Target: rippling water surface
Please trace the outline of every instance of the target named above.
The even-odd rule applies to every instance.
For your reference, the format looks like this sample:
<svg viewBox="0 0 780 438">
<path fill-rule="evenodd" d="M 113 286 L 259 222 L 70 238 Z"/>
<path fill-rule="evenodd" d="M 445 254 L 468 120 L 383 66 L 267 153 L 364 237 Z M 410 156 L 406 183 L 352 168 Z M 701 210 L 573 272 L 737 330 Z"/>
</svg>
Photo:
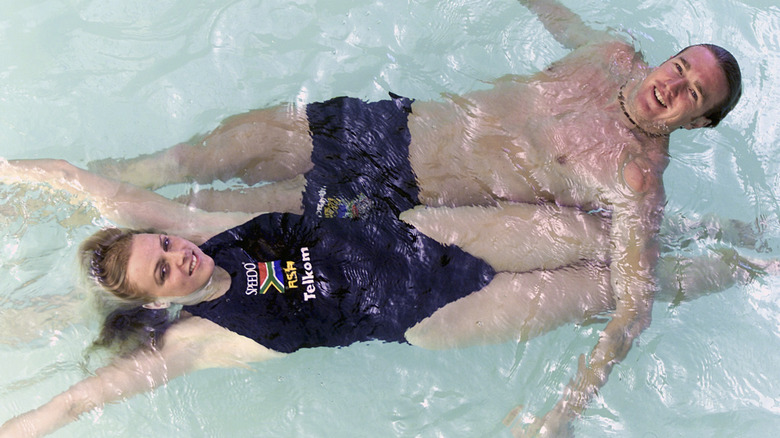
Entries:
<svg viewBox="0 0 780 438">
<path fill-rule="evenodd" d="M 508 73 L 531 73 L 566 53 L 529 12 L 513 0 L 398 1 L 308 0 L 265 1 L 105 0 L 18 1 L 0 3 L 0 156 L 7 158 L 58 157 L 83 165 L 90 160 L 153 152 L 209 130 L 230 114 L 283 102 L 311 102 L 343 94 L 378 101 L 390 91 L 422 100 L 487 87 L 489 80 Z M 242 370 L 208 370 L 171 382 L 166 388 L 93 413 L 55 435 L 66 437 L 180 436 L 236 437 L 327 436 L 509 436 L 499 422 L 517 404 L 536 414 L 550 408 L 576 369 L 576 357 L 593 347 L 603 324 L 565 327 L 527 342 L 432 353 L 402 345 L 363 344 L 341 349 L 314 349 Z M 575 427 L 579 437 L 772 436 L 780 427 L 780 298 L 778 277 L 770 277 L 683 304 L 656 303 L 653 323 Z M 780 248 L 778 188 L 780 147 L 780 8 L 768 0 L 660 0 L 638 3 L 564 0 L 589 23 L 631 36 L 654 65 L 690 43 L 710 41 L 731 49 L 743 66 L 744 100 L 718 129 L 676 133 L 672 138 L 672 162 L 666 174 L 668 212 L 694 219 L 710 213 L 754 223 L 763 231 L 763 252 L 747 252 L 755 256 L 776 256 Z M 74 259 L 77 243 L 104 223 L 86 206 L 70 204 L 68 198 L 37 187 L 0 187 L 0 361 L 0 421 L 37 406 L 86 375 L 84 351 L 98 328 L 77 284 Z"/>
</svg>

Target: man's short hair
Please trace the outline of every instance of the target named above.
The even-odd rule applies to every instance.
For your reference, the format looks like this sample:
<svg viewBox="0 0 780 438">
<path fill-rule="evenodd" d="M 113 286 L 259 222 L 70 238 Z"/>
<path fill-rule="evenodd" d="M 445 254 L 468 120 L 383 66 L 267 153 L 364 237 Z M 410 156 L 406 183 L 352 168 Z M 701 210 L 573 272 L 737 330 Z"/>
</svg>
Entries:
<svg viewBox="0 0 780 438">
<path fill-rule="evenodd" d="M 737 61 L 731 53 L 722 47 L 712 44 L 696 44 L 683 49 L 674 56 L 677 56 L 689 48 L 698 46 L 707 48 L 715 57 L 726 79 L 728 87 L 728 93 L 726 98 L 714 106 L 704 117 L 708 118 L 712 122 L 706 127 L 715 127 L 737 104 L 742 94 L 741 73 L 740 68 Z"/>
</svg>

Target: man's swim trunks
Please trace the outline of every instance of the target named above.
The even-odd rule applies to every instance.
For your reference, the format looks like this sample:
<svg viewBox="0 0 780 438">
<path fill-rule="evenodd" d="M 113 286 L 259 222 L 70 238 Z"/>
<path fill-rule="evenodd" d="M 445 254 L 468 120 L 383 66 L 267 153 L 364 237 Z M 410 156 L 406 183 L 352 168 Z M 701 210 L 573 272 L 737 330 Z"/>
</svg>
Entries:
<svg viewBox="0 0 780 438">
<path fill-rule="evenodd" d="M 314 166 L 306 175 L 306 188 L 303 198 L 303 214 L 312 214 L 322 218 L 346 218 L 357 219 L 376 214 L 385 215 L 389 218 L 397 218 L 400 213 L 417 205 L 419 191 L 409 160 L 409 145 L 411 138 L 407 125 L 407 118 L 411 110 L 412 100 L 391 94 L 391 100 L 368 103 L 355 98 L 339 97 L 320 103 L 312 103 L 307 106 L 307 115 L 313 143 L 312 161 Z"/>
<path fill-rule="evenodd" d="M 405 331 L 443 306 L 486 286 L 496 274 L 489 265 L 453 246 L 443 246 L 401 222 L 382 221 L 381 227 L 371 220 L 347 220 L 274 213 L 260 216 L 240 226 L 222 233 L 200 247 L 229 273 L 232 279 L 230 290 L 222 297 L 193 306 L 185 306 L 184 310 L 207 319 L 276 351 L 291 352 L 301 348 L 323 346 L 345 346 L 355 342 L 373 340 L 404 342 Z"/>
</svg>

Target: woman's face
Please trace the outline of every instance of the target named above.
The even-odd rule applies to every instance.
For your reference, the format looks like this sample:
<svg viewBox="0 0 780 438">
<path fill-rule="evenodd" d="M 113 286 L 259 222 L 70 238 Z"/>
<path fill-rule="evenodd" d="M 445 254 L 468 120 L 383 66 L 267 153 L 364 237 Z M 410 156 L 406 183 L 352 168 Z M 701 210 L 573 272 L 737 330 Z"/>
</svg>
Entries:
<svg viewBox="0 0 780 438">
<path fill-rule="evenodd" d="M 160 234 L 138 234 L 133 236 L 128 262 L 127 273 L 128 281 L 149 296 L 154 298 L 163 297 L 184 297 L 198 290 L 207 284 L 214 270 L 214 262 L 212 258 L 206 255 L 193 243 L 182 238 Z"/>
</svg>

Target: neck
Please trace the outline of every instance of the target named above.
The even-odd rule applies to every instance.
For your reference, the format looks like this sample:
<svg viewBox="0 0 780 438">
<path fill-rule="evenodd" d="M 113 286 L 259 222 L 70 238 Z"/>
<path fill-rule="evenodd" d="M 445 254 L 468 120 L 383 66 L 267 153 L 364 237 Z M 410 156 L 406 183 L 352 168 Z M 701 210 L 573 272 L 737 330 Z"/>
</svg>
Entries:
<svg viewBox="0 0 780 438">
<path fill-rule="evenodd" d="M 206 284 L 198 290 L 186 296 L 170 300 L 173 302 L 184 305 L 195 305 L 202 302 L 214 300 L 225 294 L 230 286 L 231 279 L 229 274 L 219 266 L 215 266 L 214 271 Z"/>
<path fill-rule="evenodd" d="M 618 94 L 618 100 L 622 111 L 625 116 L 634 128 L 636 130 L 642 134 L 648 137 L 655 138 L 661 138 L 668 137 L 670 134 L 658 133 L 652 133 L 647 131 L 638 125 L 638 124 L 634 119 L 629 113 L 626 107 L 625 100 L 623 93 L 623 90 L 626 84 L 620 87 Z"/>
<path fill-rule="evenodd" d="M 231 277 L 229 273 L 219 266 L 215 266 L 214 271 L 210 280 L 209 283 L 212 283 L 214 288 L 214 293 L 210 296 L 208 300 L 212 300 L 220 297 L 226 293 L 229 289 L 231 284 Z"/>
</svg>

